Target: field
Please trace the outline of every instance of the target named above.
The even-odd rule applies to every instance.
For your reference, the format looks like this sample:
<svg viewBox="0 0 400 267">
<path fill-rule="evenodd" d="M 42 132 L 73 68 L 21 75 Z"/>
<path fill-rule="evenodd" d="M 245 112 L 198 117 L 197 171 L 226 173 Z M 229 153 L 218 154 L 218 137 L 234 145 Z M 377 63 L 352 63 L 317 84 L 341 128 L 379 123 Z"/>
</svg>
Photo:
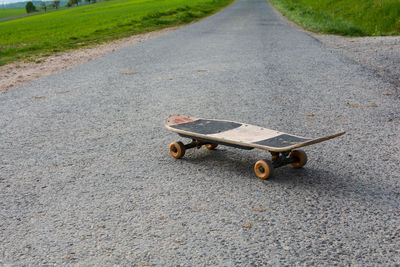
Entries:
<svg viewBox="0 0 400 267">
<path fill-rule="evenodd" d="M 15 16 L 22 15 L 26 14 L 26 10 L 22 8 L 13 8 L 11 9 L 0 9 L 0 19 L 2 19 L 7 17 L 11 17 Z"/>
<path fill-rule="evenodd" d="M 400 35 L 400 0 L 269 0 L 277 9 L 294 22 L 310 30 L 318 32 L 344 35 L 349 36 L 369 36 Z"/>
<path fill-rule="evenodd" d="M 31 16 L 18 19 L 0 22 L 0 65 L 15 61 L 30 59 L 39 56 L 44 56 L 71 49 L 93 45 L 119 38 L 172 26 L 181 25 L 206 16 L 229 4 L 233 0 L 114 0 L 105 2 L 66 9 L 41 15 Z"/>
</svg>

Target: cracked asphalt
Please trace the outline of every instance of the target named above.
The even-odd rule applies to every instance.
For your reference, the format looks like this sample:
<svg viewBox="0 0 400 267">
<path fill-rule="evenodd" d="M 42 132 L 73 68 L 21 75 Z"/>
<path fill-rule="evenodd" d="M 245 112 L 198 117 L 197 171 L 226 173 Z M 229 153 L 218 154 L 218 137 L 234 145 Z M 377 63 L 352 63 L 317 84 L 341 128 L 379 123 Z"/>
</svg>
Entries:
<svg viewBox="0 0 400 267">
<path fill-rule="evenodd" d="M 400 262 L 399 251 L 400 105 L 393 85 L 344 56 L 328 49 L 319 41 L 282 20 L 265 0 L 238 0 L 218 14 L 163 36 L 121 49 L 89 62 L 38 80 L 0 95 L 0 264 L 8 266 L 36 265 L 165 265 L 169 266 L 292 265 L 395 265 Z M 305 148 L 310 161 L 303 169 L 295 170 L 288 166 L 277 169 L 273 178 L 264 181 L 256 178 L 252 169 L 257 160 L 271 157 L 264 151 L 220 147 L 215 151 L 189 150 L 182 160 L 169 157 L 168 144 L 181 138 L 163 128 L 164 119 L 170 114 L 183 114 L 197 117 L 235 120 L 299 135 L 315 137 L 343 130 L 347 135 Z"/>
</svg>

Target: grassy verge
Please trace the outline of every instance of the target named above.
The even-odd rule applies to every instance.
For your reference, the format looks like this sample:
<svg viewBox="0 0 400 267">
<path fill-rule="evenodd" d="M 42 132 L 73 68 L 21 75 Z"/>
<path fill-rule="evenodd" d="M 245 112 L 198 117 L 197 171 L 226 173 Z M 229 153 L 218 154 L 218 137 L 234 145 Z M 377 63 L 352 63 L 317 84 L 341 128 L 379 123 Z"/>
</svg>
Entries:
<svg viewBox="0 0 400 267">
<path fill-rule="evenodd" d="M 26 14 L 26 10 L 22 8 L 13 8 L 11 9 L 0 9 L 0 19 L 6 18 L 8 17 L 12 17 Z"/>
<path fill-rule="evenodd" d="M 229 4 L 232 0 L 114 0 L 35 16 L 0 22 L 0 66 L 15 61 L 29 59 L 39 56 L 44 56 L 67 50 L 88 46 L 120 38 L 173 26 L 184 24 L 206 16 Z"/>
<path fill-rule="evenodd" d="M 317 32 L 343 35 L 348 36 L 372 36 L 395 35 L 400 35 L 400 0 L 269 0 L 280 12 L 296 23 L 307 29 Z"/>
<path fill-rule="evenodd" d="M 31 13 L 27 13 L 25 8 L 5 9 L 0 9 L 0 22 L 2 22 L 27 17 L 40 15 L 45 14 L 51 12 L 57 12 L 66 9 L 70 9 L 71 7 L 69 7 L 64 6 L 56 8 L 51 6 L 46 6 L 46 10 L 41 7 L 36 7 L 36 11 Z M 105 1 L 111 1 L 109 0 L 102 0 Z M 89 3 L 85 3 L 86 6 Z M 76 7 L 74 6 L 72 7 L 72 8 Z"/>
</svg>

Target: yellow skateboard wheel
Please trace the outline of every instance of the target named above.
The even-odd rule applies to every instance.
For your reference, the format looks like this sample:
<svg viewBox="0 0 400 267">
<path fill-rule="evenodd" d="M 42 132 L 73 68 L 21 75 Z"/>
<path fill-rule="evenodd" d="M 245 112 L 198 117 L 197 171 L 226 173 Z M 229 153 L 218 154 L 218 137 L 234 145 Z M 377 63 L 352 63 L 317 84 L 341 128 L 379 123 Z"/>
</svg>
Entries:
<svg viewBox="0 0 400 267">
<path fill-rule="evenodd" d="M 272 176 L 273 172 L 274 169 L 271 161 L 267 160 L 258 160 L 254 166 L 254 171 L 257 177 L 261 179 L 266 179 Z"/>
<path fill-rule="evenodd" d="M 290 164 L 295 168 L 300 168 L 304 166 L 307 162 L 308 158 L 307 159 L 307 154 L 302 150 L 294 150 L 290 153 L 289 157 L 291 158 L 295 158 L 296 160 L 297 161 Z"/>
<path fill-rule="evenodd" d="M 173 158 L 178 159 L 183 157 L 185 153 L 185 149 L 186 151 L 184 144 L 182 142 L 178 141 L 179 142 L 175 142 L 171 143 L 169 148 L 170 150 L 170 154 Z"/>
<path fill-rule="evenodd" d="M 218 144 L 211 143 L 209 144 L 205 144 L 205 146 L 208 150 L 212 150 L 216 148 L 218 145 Z"/>
</svg>

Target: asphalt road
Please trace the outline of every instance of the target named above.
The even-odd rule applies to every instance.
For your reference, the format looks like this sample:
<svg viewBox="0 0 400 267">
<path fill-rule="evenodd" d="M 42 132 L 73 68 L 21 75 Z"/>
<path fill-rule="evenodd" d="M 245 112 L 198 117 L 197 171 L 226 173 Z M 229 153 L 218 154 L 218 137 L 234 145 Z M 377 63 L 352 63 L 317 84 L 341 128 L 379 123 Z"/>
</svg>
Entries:
<svg viewBox="0 0 400 267">
<path fill-rule="evenodd" d="M 218 14 L 164 36 L 116 51 L 106 56 L 33 82 L 0 95 L 0 265 L 56 265 L 65 264 L 92 265 L 207 265 L 211 266 L 311 264 L 320 265 L 393 265 L 400 262 L 399 253 L 400 104 L 396 96 L 384 94 L 395 90 L 392 85 L 350 60 L 325 48 L 319 41 L 295 29 L 277 15 L 265 0 L 238 0 Z M 223 146 L 212 152 L 205 149 L 188 151 L 184 159 L 176 160 L 169 156 L 169 143 L 180 138 L 166 131 L 162 123 L 169 114 L 183 114 L 198 117 L 227 119 L 241 121 L 295 134 L 314 137 L 342 130 L 348 131 L 346 135 L 305 149 L 310 157 L 305 169 L 295 170 L 288 166 L 276 170 L 274 177 L 265 181 L 256 178 L 252 169 L 257 160 L 271 157 L 268 153 L 259 150 L 245 151 Z"/>
</svg>

